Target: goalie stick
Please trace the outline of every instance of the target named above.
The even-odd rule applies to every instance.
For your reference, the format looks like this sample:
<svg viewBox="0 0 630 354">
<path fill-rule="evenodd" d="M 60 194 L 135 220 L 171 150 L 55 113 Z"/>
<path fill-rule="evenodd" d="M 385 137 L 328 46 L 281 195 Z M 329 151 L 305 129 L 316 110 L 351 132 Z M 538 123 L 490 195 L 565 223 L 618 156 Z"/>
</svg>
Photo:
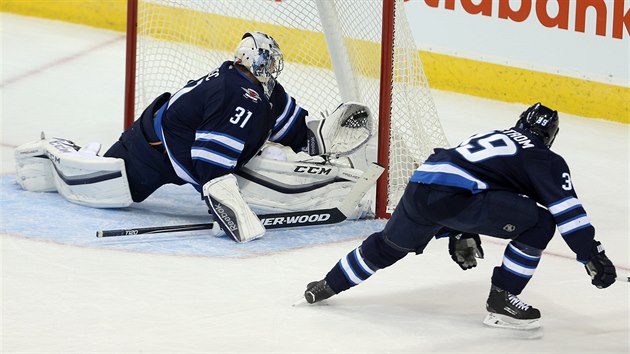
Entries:
<svg viewBox="0 0 630 354">
<path fill-rule="evenodd" d="M 375 183 L 378 178 L 382 173 L 384 168 L 377 164 L 371 164 L 360 177 L 339 207 L 306 211 L 288 212 L 282 213 L 264 214 L 258 215 L 266 229 L 275 229 L 297 227 L 323 225 L 339 223 L 345 220 L 350 215 L 366 193 Z M 215 223 L 204 223 L 202 224 L 190 224 L 123 229 L 109 230 L 101 230 L 96 232 L 96 237 L 100 238 L 104 237 L 131 236 L 146 234 L 189 231 L 212 229 L 215 227 Z"/>
</svg>

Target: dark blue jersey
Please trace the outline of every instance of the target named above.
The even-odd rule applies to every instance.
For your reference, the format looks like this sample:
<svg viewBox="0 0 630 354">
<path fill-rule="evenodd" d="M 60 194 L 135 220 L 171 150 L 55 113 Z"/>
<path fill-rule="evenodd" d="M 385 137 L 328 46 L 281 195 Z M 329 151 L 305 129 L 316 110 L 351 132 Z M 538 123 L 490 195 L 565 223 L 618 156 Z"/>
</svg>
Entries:
<svg viewBox="0 0 630 354">
<path fill-rule="evenodd" d="M 264 95 L 262 87 L 234 66 L 232 62 L 227 61 L 206 76 L 190 82 L 184 87 L 175 93 L 157 115 L 155 122 L 155 130 L 165 147 L 174 169 L 179 177 L 201 191 L 201 187 L 210 180 L 230 173 L 244 164 L 257 154 L 264 143 L 268 140 L 292 147 L 296 152 L 306 145 L 306 128 L 304 119 L 309 113 L 300 107 L 292 97 L 288 95 L 278 82 L 275 87 L 270 99 Z"/>
<path fill-rule="evenodd" d="M 595 231 L 583 207 L 578 199 L 572 183 L 569 168 L 562 157 L 548 149 L 539 138 L 528 131 L 516 128 L 512 128 L 474 135 L 457 146 L 449 149 L 436 149 L 426 162 L 417 169 L 411 178 L 411 182 L 443 185 L 468 189 L 473 193 L 495 190 L 507 191 L 528 196 L 548 209 L 554 217 L 558 229 L 570 247 L 578 256 L 578 260 L 585 262 L 589 258 Z"/>
</svg>

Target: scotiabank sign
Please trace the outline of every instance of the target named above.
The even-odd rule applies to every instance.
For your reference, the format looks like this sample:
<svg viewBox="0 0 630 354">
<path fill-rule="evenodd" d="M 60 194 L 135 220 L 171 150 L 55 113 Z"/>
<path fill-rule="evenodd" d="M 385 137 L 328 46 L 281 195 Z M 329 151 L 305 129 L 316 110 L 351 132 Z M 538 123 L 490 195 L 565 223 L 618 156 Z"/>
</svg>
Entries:
<svg viewBox="0 0 630 354">
<path fill-rule="evenodd" d="M 585 33 L 587 25 L 587 13 L 596 13 L 595 35 L 606 36 L 618 39 L 623 39 L 625 35 L 630 37 L 630 1 L 620 0 L 498 0 L 498 8 L 493 8 L 493 3 L 497 4 L 497 0 L 424 0 L 425 4 L 434 8 L 442 8 L 450 10 L 463 9 L 466 13 L 503 19 L 515 22 L 522 22 L 531 17 L 535 17 L 542 26 Z M 569 29 L 569 23 L 574 25 Z"/>
</svg>

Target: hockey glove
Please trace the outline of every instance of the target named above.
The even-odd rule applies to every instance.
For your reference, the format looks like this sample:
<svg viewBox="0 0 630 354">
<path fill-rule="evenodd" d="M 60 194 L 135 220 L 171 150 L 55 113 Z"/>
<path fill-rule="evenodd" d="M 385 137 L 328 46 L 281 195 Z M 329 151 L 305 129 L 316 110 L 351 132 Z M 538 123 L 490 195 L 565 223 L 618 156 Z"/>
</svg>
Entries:
<svg viewBox="0 0 630 354">
<path fill-rule="evenodd" d="M 454 261 L 464 270 L 466 270 L 477 266 L 476 258 L 483 259 L 484 253 L 481 244 L 480 238 L 478 234 L 470 234 L 464 233 L 449 237 L 449 253 Z"/>
<path fill-rule="evenodd" d="M 616 271 L 614 266 L 610 260 L 605 254 L 604 248 L 599 241 L 594 241 L 593 247 L 591 253 L 591 258 L 589 262 L 584 265 L 588 275 L 592 278 L 591 283 L 599 289 L 605 288 L 613 284 L 616 279 Z"/>
</svg>

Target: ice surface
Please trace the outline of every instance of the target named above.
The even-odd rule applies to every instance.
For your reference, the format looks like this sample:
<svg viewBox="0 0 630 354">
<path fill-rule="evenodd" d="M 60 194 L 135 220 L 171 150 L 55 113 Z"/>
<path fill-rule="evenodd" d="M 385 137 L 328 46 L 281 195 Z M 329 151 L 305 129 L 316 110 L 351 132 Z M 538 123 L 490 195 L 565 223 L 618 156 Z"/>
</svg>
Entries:
<svg viewBox="0 0 630 354">
<path fill-rule="evenodd" d="M 123 210 L 96 210 L 67 203 L 54 193 L 39 194 L 21 191 L 15 181 L 13 147 L 38 138 L 39 133 L 73 139 L 79 146 L 97 140 L 106 148 L 119 136 L 122 126 L 124 62 L 124 36 L 116 32 L 2 13 L 2 63 L 0 217 L 2 268 L 2 352 L 81 353 L 249 352 L 288 353 L 375 353 L 472 352 L 629 353 L 629 282 L 619 282 L 602 291 L 591 286 L 585 271 L 559 236 L 554 238 L 521 299 L 541 309 L 543 327 L 537 331 L 515 331 L 487 328 L 481 324 L 492 268 L 500 263 L 505 242 L 483 237 L 486 257 L 477 268 L 463 272 L 449 258 L 444 239 L 432 242 L 421 256 L 411 255 L 357 287 L 317 305 L 291 306 L 300 298 L 307 282 L 322 278 L 337 260 L 359 244 L 364 236 L 380 228 L 383 221 L 348 222 L 333 226 L 269 232 L 264 238 L 244 245 L 198 232 L 104 239 L 93 236 L 97 229 L 205 222 L 205 207 L 189 187 L 165 187 L 145 202 Z M 562 114 L 562 128 L 553 149 L 563 155 L 571 166 L 574 184 L 601 240 L 623 279 L 629 275 L 628 206 L 629 126 Z M 434 98 L 449 141 L 457 142 L 476 132 L 511 126 L 525 105 L 503 103 L 434 90 Z"/>
</svg>

